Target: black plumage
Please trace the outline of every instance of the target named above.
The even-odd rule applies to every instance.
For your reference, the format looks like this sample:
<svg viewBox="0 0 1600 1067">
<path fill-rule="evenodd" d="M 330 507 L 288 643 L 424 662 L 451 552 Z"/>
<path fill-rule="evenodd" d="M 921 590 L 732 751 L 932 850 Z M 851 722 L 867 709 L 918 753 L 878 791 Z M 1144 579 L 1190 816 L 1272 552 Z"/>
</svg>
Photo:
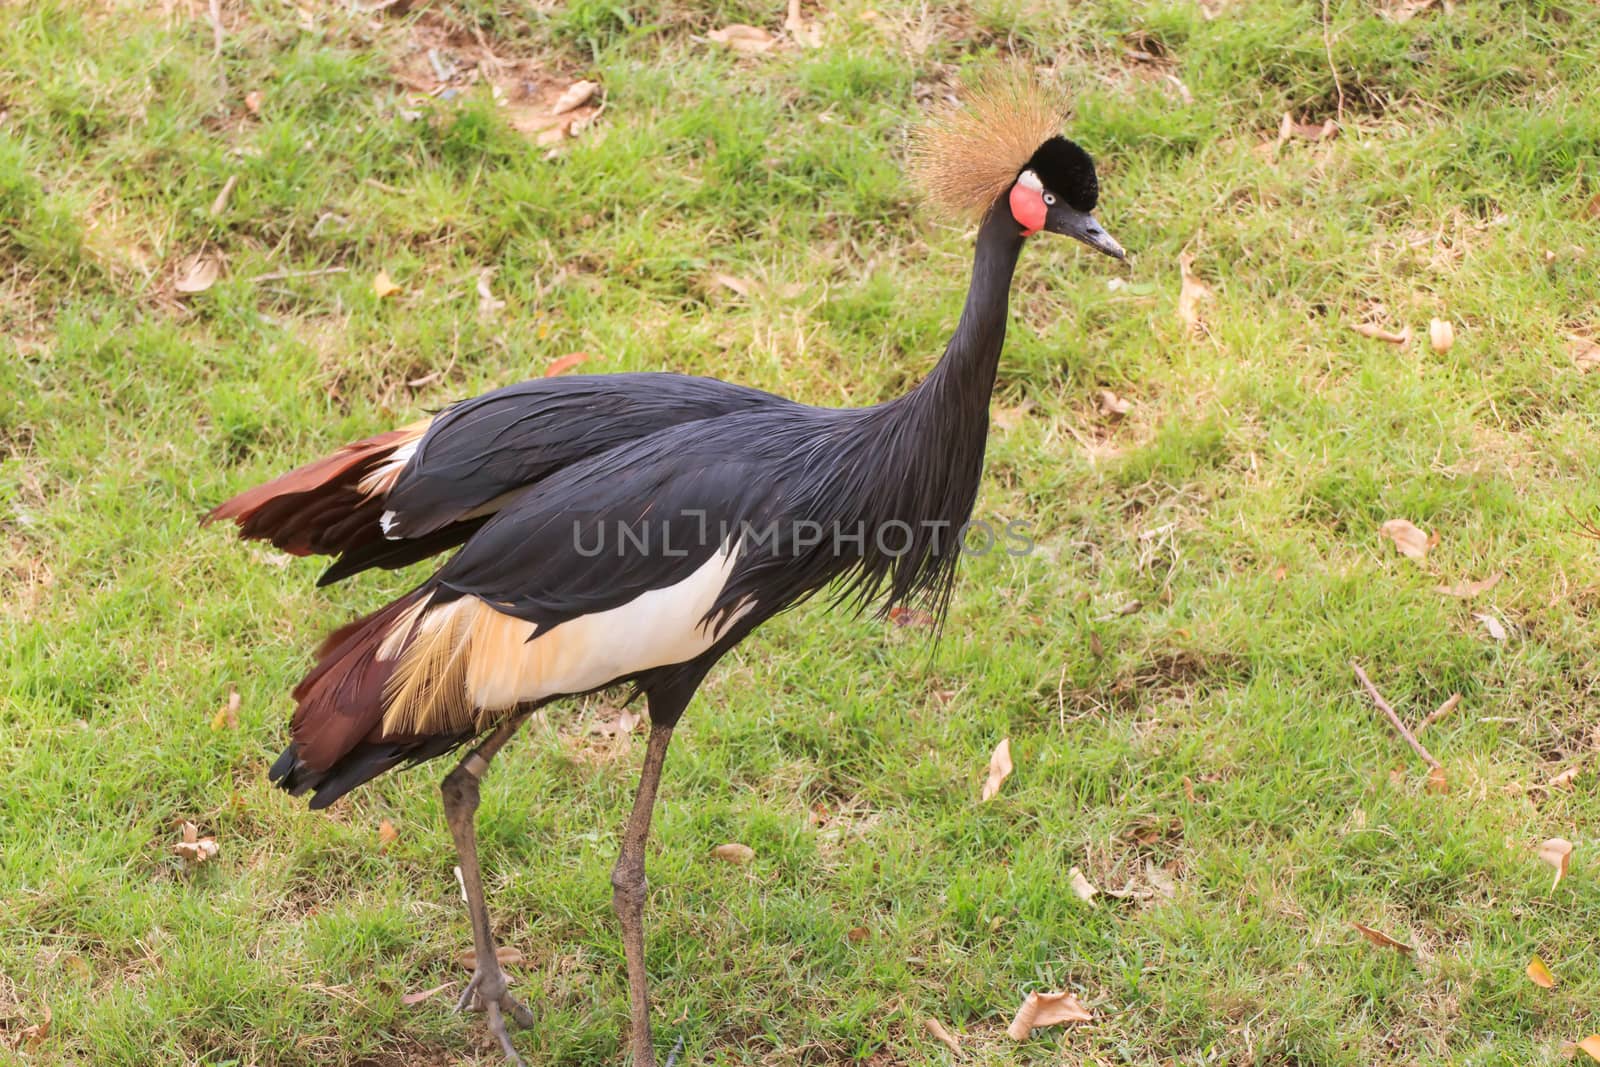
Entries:
<svg viewBox="0 0 1600 1067">
<path fill-rule="evenodd" d="M 270 770 L 274 781 L 322 806 L 392 766 L 429 759 L 488 735 L 445 781 L 445 805 L 466 880 L 479 965 L 466 996 L 479 998 L 508 1057 L 515 1057 L 502 1017 L 526 1018 L 495 963 L 472 826 L 479 777 L 530 711 L 560 697 L 629 682 L 647 697 L 652 728 L 640 790 L 613 882 L 629 960 L 635 1065 L 651 1064 L 642 952 L 643 844 L 668 738 L 700 682 L 719 658 L 768 618 L 826 589 L 857 609 L 918 602 L 944 614 L 981 476 L 991 394 L 1005 335 L 1009 286 L 1025 237 L 1041 230 L 1066 234 L 1118 257 L 1123 252 L 1089 214 L 1099 195 L 1093 164 L 1082 148 L 1054 136 L 1032 142 L 982 219 L 967 299 L 954 334 L 932 374 L 905 396 L 862 410 L 813 407 L 709 379 L 643 374 L 544 379 L 509 387 L 453 407 L 425 426 L 368 439 L 235 500 L 212 513 L 286 546 L 343 553 L 323 578 L 333 581 L 371 566 L 396 566 L 463 544 L 422 587 L 330 636 L 296 695 L 291 743 Z"/>
</svg>

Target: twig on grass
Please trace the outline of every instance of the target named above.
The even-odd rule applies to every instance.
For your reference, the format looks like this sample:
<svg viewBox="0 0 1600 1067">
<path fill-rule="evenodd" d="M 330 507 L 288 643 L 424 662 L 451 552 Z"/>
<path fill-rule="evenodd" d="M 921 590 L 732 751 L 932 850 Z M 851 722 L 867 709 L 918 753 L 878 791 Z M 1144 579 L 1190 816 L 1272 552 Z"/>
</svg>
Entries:
<svg viewBox="0 0 1600 1067">
<path fill-rule="evenodd" d="M 306 270 L 285 270 L 269 272 L 254 276 L 250 280 L 257 283 L 324 276 L 335 274 L 345 273 L 348 268 L 343 266 L 328 267 Z"/>
<path fill-rule="evenodd" d="M 1439 769 L 1443 766 L 1421 743 L 1405 724 L 1371 681 L 1358 662 L 1352 660 L 1351 664 L 1357 677 L 1377 706 L 1388 718 L 1393 726 L 1416 753 L 1433 769 Z"/>
</svg>

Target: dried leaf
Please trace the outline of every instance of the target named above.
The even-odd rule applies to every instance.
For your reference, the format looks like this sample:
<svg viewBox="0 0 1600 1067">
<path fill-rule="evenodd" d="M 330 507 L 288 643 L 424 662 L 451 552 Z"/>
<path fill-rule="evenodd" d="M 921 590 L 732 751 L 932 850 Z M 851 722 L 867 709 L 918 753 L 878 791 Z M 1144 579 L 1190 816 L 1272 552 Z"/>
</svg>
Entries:
<svg viewBox="0 0 1600 1067">
<path fill-rule="evenodd" d="M 1391 948 L 1407 955 L 1412 954 L 1414 950 L 1412 946 L 1399 941 L 1380 931 L 1358 922 L 1352 922 L 1353 927 L 1372 943 L 1381 947 Z"/>
<path fill-rule="evenodd" d="M 1600 193 L 1596 193 L 1588 202 L 1584 210 L 1584 215 L 1590 219 L 1600 219 Z"/>
<path fill-rule="evenodd" d="M 1007 1029 L 1008 1036 L 1017 1041 L 1027 1040 L 1033 1029 L 1072 1022 L 1091 1022 L 1093 1017 L 1078 1001 L 1074 993 L 1063 992 L 1032 992 L 1028 994 Z"/>
<path fill-rule="evenodd" d="M 1411 327 L 1407 326 L 1399 333 L 1389 331 L 1378 325 L 1369 323 L 1352 325 L 1353 330 L 1363 336 L 1376 340 L 1403 346 L 1409 343 L 1412 337 Z"/>
<path fill-rule="evenodd" d="M 713 273 L 712 281 L 728 289 L 742 297 L 748 298 L 755 287 L 754 283 L 746 279 L 722 273 Z"/>
<path fill-rule="evenodd" d="M 739 843 L 725 843 L 715 847 L 710 851 L 712 856 L 732 864 L 741 865 L 748 863 L 754 856 L 754 850 L 749 846 Z"/>
<path fill-rule="evenodd" d="M 1573 767 L 1560 773 L 1551 779 L 1549 785 L 1553 788 L 1572 788 L 1581 768 Z"/>
<path fill-rule="evenodd" d="M 380 848 L 386 849 L 400 838 L 398 832 L 390 820 L 382 819 L 378 828 L 378 837 L 380 844 Z"/>
<path fill-rule="evenodd" d="M 1538 955 L 1534 955 L 1527 966 L 1525 974 L 1536 985 L 1546 990 L 1554 988 L 1557 981 L 1544 962 Z"/>
<path fill-rule="evenodd" d="M 1069 885 L 1076 896 L 1086 902 L 1090 902 L 1099 892 L 1098 888 L 1091 883 L 1077 866 L 1073 866 L 1069 871 Z"/>
<path fill-rule="evenodd" d="M 1429 536 L 1407 519 L 1390 519 L 1380 526 L 1380 535 L 1393 541 L 1399 551 L 1409 558 L 1419 561 L 1424 560 L 1432 543 Z"/>
<path fill-rule="evenodd" d="M 1326 119 L 1321 124 L 1300 123 L 1287 111 L 1281 118 L 1277 142 L 1279 146 L 1294 138 L 1316 142 L 1332 138 L 1338 131 L 1338 124 L 1332 119 Z"/>
<path fill-rule="evenodd" d="M 1432 8 L 1439 0 L 1402 0 L 1380 10 L 1381 17 L 1397 23 L 1404 23 Z"/>
<path fill-rule="evenodd" d="M 1108 389 L 1099 390 L 1098 406 L 1101 413 L 1108 416 L 1123 416 L 1132 410 L 1132 402 L 1119 396 L 1114 392 Z"/>
<path fill-rule="evenodd" d="M 19 1035 L 22 1045 L 29 1050 L 36 1049 L 49 1035 L 53 1021 L 53 1013 L 47 1002 L 43 1007 L 43 1017 L 39 1022 L 21 1029 Z"/>
<path fill-rule="evenodd" d="M 1464 582 L 1451 585 L 1440 585 L 1435 587 L 1435 591 L 1440 594 L 1453 597 L 1466 599 L 1475 597 L 1493 589 L 1505 576 L 1503 572 L 1496 572 L 1487 578 L 1477 581 Z"/>
<path fill-rule="evenodd" d="M 1505 642 L 1509 635 L 1500 620 L 1493 615 L 1485 612 L 1473 612 L 1472 617 L 1480 621 L 1483 625 L 1492 639 L 1498 642 Z"/>
<path fill-rule="evenodd" d="M 898 605 L 890 609 L 889 618 L 896 627 L 920 627 L 924 628 L 933 626 L 935 622 L 934 616 L 925 610 L 909 608 Z"/>
<path fill-rule="evenodd" d="M 185 294 L 196 294 L 206 291 L 214 285 L 220 275 L 220 264 L 217 259 L 204 253 L 198 253 L 187 258 L 180 263 L 174 285 L 175 291 Z"/>
<path fill-rule="evenodd" d="M 1578 1042 L 1575 1047 L 1584 1052 L 1593 1060 L 1600 1062 L 1600 1034 L 1596 1034 Z"/>
<path fill-rule="evenodd" d="M 551 108 L 551 115 L 563 115 L 589 102 L 600 89 L 599 83 L 586 80 L 579 80 L 568 87 L 558 98 Z"/>
<path fill-rule="evenodd" d="M 552 361 L 545 370 L 544 377 L 552 377 L 557 376 L 587 361 L 591 357 L 587 352 L 577 351 L 560 357 Z"/>
<path fill-rule="evenodd" d="M 1589 338 L 1578 334 L 1570 334 L 1568 349 L 1573 362 L 1581 372 L 1588 373 L 1600 367 L 1600 344 Z"/>
<path fill-rule="evenodd" d="M 509 946 L 501 945 L 496 948 L 495 957 L 502 967 L 514 966 L 520 964 L 523 960 L 523 954 L 518 950 Z M 476 955 L 474 949 L 467 949 L 458 954 L 458 961 L 463 968 L 470 971 L 476 970 L 477 964 Z"/>
<path fill-rule="evenodd" d="M 239 725 L 238 712 L 241 705 L 241 698 L 236 688 L 230 687 L 229 695 L 225 704 L 214 716 L 210 723 L 212 731 L 219 731 L 223 729 L 237 729 Z"/>
<path fill-rule="evenodd" d="M 937 1018 L 927 1017 L 923 1021 L 924 1027 L 938 1040 L 948 1047 L 953 1054 L 960 1055 L 962 1050 L 959 1038 L 948 1030 Z"/>
<path fill-rule="evenodd" d="M 1556 873 L 1552 886 L 1552 890 L 1559 885 L 1568 872 L 1570 857 L 1573 847 L 1572 843 L 1562 838 L 1553 838 L 1544 842 L 1539 848 L 1538 856 L 1541 860 L 1555 869 Z"/>
<path fill-rule="evenodd" d="M 253 115 L 260 115 L 263 100 L 263 94 L 258 90 L 252 90 L 245 95 L 243 102 L 248 111 Z"/>
<path fill-rule="evenodd" d="M 591 727 L 591 731 L 602 736 L 625 736 L 631 733 L 641 719 L 641 715 L 631 708 L 625 707 L 619 710 L 615 719 L 605 719 L 597 720 Z"/>
<path fill-rule="evenodd" d="M 1430 320 L 1429 331 L 1430 344 L 1434 352 L 1442 354 L 1449 351 L 1455 340 L 1453 322 L 1434 318 Z"/>
<path fill-rule="evenodd" d="M 506 301 L 495 297 L 491 289 L 490 283 L 494 273 L 494 268 L 485 268 L 480 271 L 476 286 L 476 290 L 479 298 L 478 311 L 481 318 L 490 318 L 506 307 Z"/>
<path fill-rule="evenodd" d="M 776 38 L 766 30 L 749 25 L 734 23 L 708 33 L 708 39 L 746 54 L 760 54 L 769 51 L 776 43 Z"/>
<path fill-rule="evenodd" d="M 1192 804 L 1198 803 L 1198 799 L 1193 781 L 1189 776 L 1186 775 L 1181 778 L 1181 784 L 1187 801 Z"/>
<path fill-rule="evenodd" d="M 1426 787 L 1428 792 L 1441 795 L 1449 793 L 1448 780 L 1444 768 L 1440 766 L 1432 766 L 1429 771 Z"/>
<path fill-rule="evenodd" d="M 1010 751 L 1009 737 L 1000 741 L 993 751 L 988 766 L 988 775 L 981 792 L 981 802 L 987 802 L 998 794 L 1003 783 L 1011 774 L 1014 769 Z"/>
<path fill-rule="evenodd" d="M 1147 860 L 1144 871 L 1145 879 L 1159 898 L 1170 900 L 1175 897 L 1177 888 L 1176 883 L 1171 874 L 1164 868 Z"/>
<path fill-rule="evenodd" d="M 1199 312 L 1199 305 L 1202 301 L 1211 299 L 1213 295 L 1211 288 L 1194 274 L 1192 269 L 1194 258 L 1192 254 L 1186 252 L 1179 255 L 1179 261 L 1182 280 L 1177 307 L 1177 313 L 1180 319 L 1193 334 L 1200 334 L 1206 331 L 1206 325 Z"/>
<path fill-rule="evenodd" d="M 198 866 L 215 857 L 220 849 L 214 838 L 199 836 L 197 827 L 191 821 L 183 821 L 181 829 L 182 839 L 173 845 L 173 851 L 192 865 Z"/>
<path fill-rule="evenodd" d="M 804 48 L 816 48 L 822 45 L 821 27 L 815 23 L 807 24 L 802 17 L 800 0 L 788 0 L 787 11 L 784 28 L 793 40 Z"/>
<path fill-rule="evenodd" d="M 1448 716 L 1459 704 L 1462 698 L 1461 693 L 1453 693 L 1437 708 L 1428 714 L 1417 728 L 1418 732 Z"/>
<path fill-rule="evenodd" d="M 865 927 L 861 926 L 857 926 L 848 931 L 846 936 L 848 941 L 852 943 L 860 943 L 866 940 L 870 935 L 870 931 Z"/>
<path fill-rule="evenodd" d="M 991 413 L 991 420 L 996 427 L 1003 431 L 1011 431 L 1023 423 L 1033 408 L 1032 402 L 1025 400 L 1022 404 L 1012 407 L 1002 407 L 994 408 Z"/>
<path fill-rule="evenodd" d="M 385 269 L 380 269 L 373 281 L 372 286 L 375 295 L 381 300 L 403 292 L 403 288 L 394 282 Z"/>
<path fill-rule="evenodd" d="M 408 1007 L 421 1003 L 440 993 L 452 988 L 457 983 L 447 982 L 427 990 L 404 994 L 401 999 L 401 1004 Z"/>
</svg>

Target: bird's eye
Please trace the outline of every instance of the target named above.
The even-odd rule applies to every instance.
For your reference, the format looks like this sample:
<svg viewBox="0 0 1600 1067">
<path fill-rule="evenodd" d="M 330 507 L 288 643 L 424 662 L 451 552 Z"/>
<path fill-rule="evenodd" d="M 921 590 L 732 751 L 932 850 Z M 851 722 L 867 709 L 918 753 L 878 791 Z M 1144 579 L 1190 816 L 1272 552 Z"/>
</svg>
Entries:
<svg viewBox="0 0 1600 1067">
<path fill-rule="evenodd" d="M 1043 193 L 1043 200 L 1046 205 L 1054 205 L 1056 202 L 1056 198 L 1054 194 L 1048 193 Z"/>
</svg>

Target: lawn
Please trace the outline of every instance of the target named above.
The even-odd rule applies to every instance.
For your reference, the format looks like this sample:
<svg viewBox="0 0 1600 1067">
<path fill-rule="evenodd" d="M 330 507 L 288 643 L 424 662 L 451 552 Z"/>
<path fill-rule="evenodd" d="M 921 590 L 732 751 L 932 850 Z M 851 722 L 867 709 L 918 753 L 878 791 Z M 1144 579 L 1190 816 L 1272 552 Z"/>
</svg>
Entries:
<svg viewBox="0 0 1600 1067">
<path fill-rule="evenodd" d="M 1600 110 L 1600 10 L 1586 0 L 1375 4 L 1366 0 L 806 1 L 795 33 L 777 2 L 414 0 L 371 12 L 316 0 L 183 0 L 0 4 L 0 951 L 0 1055 L 40 1064 L 498 1064 L 480 1018 L 449 1013 L 471 938 L 436 793 L 445 762 L 381 779 L 322 814 L 268 786 L 264 768 L 285 742 L 291 689 L 323 632 L 411 587 L 421 570 L 313 588 L 320 562 L 283 558 L 197 520 L 227 496 L 347 442 L 496 386 L 545 373 L 661 369 L 712 374 L 822 404 L 870 404 L 904 391 L 934 364 L 963 300 L 973 231 L 922 206 L 905 176 L 906 130 L 979 70 L 1007 60 L 1037 65 L 1072 97 L 1067 130 L 1100 160 L 1102 221 L 1135 255 L 1125 266 L 1056 238 L 1030 241 L 1018 273 L 978 518 L 1028 524 L 1035 551 L 967 559 L 940 640 L 917 618 L 849 617 L 819 601 L 777 619 L 724 661 L 688 712 L 669 758 L 649 858 L 648 938 L 659 1046 L 684 1039 L 686 1065 L 948 1064 L 927 1018 L 963 1038 L 962 1064 L 1524 1064 L 1558 1062 L 1600 1025 L 1600 553 L 1580 525 L 1600 508 Z M 479 815 L 491 908 L 539 1027 L 516 1038 L 532 1064 L 619 1063 L 627 996 L 608 880 L 643 745 L 608 697 L 552 707 L 496 761 Z M 1029 990 L 1072 990 L 1094 1018 L 1012 1041 L 1005 1027 Z M 1461 695 L 1419 738 L 1442 764 L 1443 791 L 1356 682 L 1356 660 L 1410 725 Z M 543 120 L 551 97 L 581 77 L 604 87 L 565 130 Z M 1016 769 L 992 801 L 978 800 L 991 750 L 1008 737 Z M 187 819 L 220 850 L 197 867 L 173 853 Z M 734 49 L 709 34 L 737 22 L 773 35 L 765 52 Z M 1420 560 L 1379 532 L 1398 518 L 1423 530 Z M 1539 846 L 1559 836 L 1576 846 L 1559 885 Z M 1545 990 L 1523 973 L 1536 954 L 1557 980 Z M 728 841 L 754 850 L 743 866 L 712 857 Z M 1453 345 L 1430 345 L 1431 319 L 1452 324 Z M 1406 944 L 1405 952 L 1363 938 L 1357 922 Z M 1102 892 L 1080 900 L 1071 869 Z"/>
</svg>

